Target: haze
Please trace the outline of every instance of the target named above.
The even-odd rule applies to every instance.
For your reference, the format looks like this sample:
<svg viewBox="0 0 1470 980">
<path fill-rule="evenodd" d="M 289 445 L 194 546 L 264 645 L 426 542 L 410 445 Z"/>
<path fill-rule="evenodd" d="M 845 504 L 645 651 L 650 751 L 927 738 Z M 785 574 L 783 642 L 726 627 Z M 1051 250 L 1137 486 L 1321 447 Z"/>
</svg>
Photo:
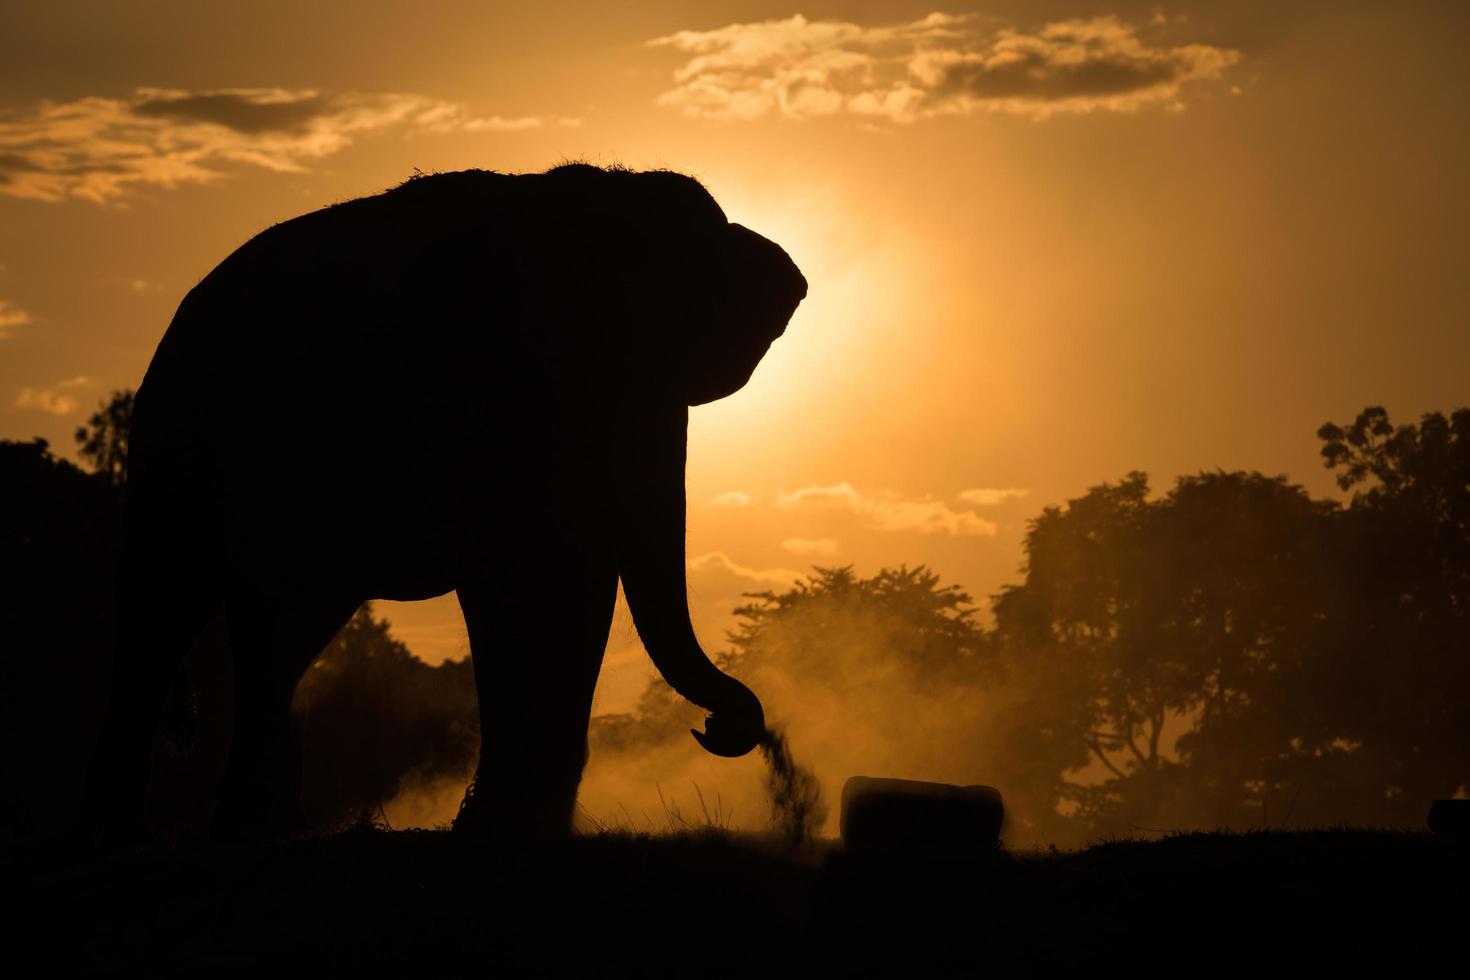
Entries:
<svg viewBox="0 0 1470 980">
<path fill-rule="evenodd" d="M 74 429 L 111 390 L 136 386 L 181 296 L 231 250 L 274 221 L 394 185 L 418 170 L 540 170 L 566 159 L 677 169 L 700 177 L 732 218 L 784 245 L 809 278 L 812 293 L 745 391 L 693 413 L 688 479 L 691 588 L 695 626 L 716 650 L 742 592 L 783 587 L 812 566 L 925 564 L 980 598 L 1015 580 L 1026 522 L 1043 508 L 1139 468 L 1164 488 L 1175 476 L 1218 467 L 1288 474 L 1319 495 L 1333 490 L 1317 459 L 1316 427 L 1381 403 L 1403 420 L 1470 402 L 1470 283 L 1463 274 L 1470 224 L 1465 5 L 1454 3 L 1140 3 L 1116 1 L 931 6 L 901 3 L 631 5 L 357 4 L 350 15 L 319 5 L 263 3 L 227 9 L 177 3 L 6 4 L 0 11 L 0 438 L 44 437 L 69 454 Z M 453 598 L 418 605 L 379 604 L 409 647 L 431 663 L 468 652 Z M 624 614 L 614 626 L 598 709 L 626 710 L 652 671 Z"/>
</svg>

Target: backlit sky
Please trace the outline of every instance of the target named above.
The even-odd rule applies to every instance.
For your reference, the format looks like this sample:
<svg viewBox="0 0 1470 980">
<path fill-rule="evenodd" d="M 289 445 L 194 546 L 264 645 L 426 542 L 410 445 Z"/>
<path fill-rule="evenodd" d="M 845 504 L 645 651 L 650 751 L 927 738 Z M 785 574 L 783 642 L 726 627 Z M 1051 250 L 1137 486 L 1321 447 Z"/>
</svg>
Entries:
<svg viewBox="0 0 1470 980">
<path fill-rule="evenodd" d="M 1381 402 L 1400 421 L 1470 403 L 1469 5 L 1461 3 L 1243 2 L 746 3 L 633 4 L 20 2 L 0 0 L 0 438 L 44 437 L 69 454 L 72 430 L 109 390 L 136 386 L 181 296 L 231 250 L 274 221 L 391 186 L 418 170 L 538 171 L 568 158 L 677 169 L 700 176 L 731 217 L 786 246 L 811 281 L 811 295 L 744 391 L 693 413 L 688 481 L 692 608 L 706 645 L 716 649 L 741 591 L 782 587 L 809 565 L 926 563 L 982 600 L 1017 577 L 1027 518 L 1137 468 L 1165 488 L 1178 475 L 1217 467 L 1287 473 L 1319 494 L 1332 489 L 1316 458 L 1315 428 Z M 466 652 L 453 601 L 381 606 L 417 653 L 432 661 Z M 599 706 L 624 708 L 651 670 L 623 613 L 614 628 Z"/>
</svg>

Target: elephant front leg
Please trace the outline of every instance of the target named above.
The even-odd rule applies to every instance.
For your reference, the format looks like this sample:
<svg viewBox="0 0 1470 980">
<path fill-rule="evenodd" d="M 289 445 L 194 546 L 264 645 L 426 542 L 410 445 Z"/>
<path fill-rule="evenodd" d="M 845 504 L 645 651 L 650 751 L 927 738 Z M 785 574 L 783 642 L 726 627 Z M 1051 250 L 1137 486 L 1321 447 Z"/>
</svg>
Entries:
<svg viewBox="0 0 1470 980">
<path fill-rule="evenodd" d="M 602 570 L 569 578 L 567 568 L 535 575 L 521 569 L 514 583 L 476 583 L 458 589 L 469 634 L 481 718 L 481 750 L 477 772 L 454 824 L 454 830 L 494 838 L 551 839 L 570 835 L 577 790 L 587 758 L 587 733 L 593 697 L 613 613 L 618 578 L 611 562 Z"/>
</svg>

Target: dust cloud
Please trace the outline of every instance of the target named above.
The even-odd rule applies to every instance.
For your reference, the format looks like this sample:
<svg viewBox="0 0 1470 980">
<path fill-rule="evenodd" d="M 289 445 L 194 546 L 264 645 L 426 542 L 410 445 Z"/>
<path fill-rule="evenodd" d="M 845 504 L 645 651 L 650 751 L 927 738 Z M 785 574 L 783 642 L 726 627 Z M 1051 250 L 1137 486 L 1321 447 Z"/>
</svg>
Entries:
<svg viewBox="0 0 1470 980">
<path fill-rule="evenodd" d="M 1006 747 L 989 720 L 1007 711 L 1005 693 L 968 686 L 949 688 L 892 652 L 886 637 L 847 635 L 842 668 L 818 672 L 799 660 L 788 666 L 732 660 L 728 668 L 758 693 L 781 735 L 758 758 L 724 759 L 705 754 L 686 733 L 703 717 L 697 708 L 640 741 L 599 738 L 599 726 L 609 724 L 609 716 L 594 719 L 591 755 L 579 795 L 582 807 L 611 826 L 647 830 L 666 828 L 665 805 L 672 800 L 685 812 L 698 808 L 698 798 L 720 799 L 728 828 L 762 833 L 771 827 L 774 808 L 776 832 L 792 838 L 837 835 L 839 816 L 835 794 L 852 775 L 1005 785 Z M 862 633 L 863 624 L 855 621 L 849 634 Z"/>
</svg>

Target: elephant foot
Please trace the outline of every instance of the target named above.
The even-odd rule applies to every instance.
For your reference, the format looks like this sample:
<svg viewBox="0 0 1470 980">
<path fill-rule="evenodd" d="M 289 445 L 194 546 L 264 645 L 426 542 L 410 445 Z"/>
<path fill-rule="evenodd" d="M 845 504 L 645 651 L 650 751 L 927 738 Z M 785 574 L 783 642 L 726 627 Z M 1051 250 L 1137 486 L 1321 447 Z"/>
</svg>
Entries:
<svg viewBox="0 0 1470 980">
<path fill-rule="evenodd" d="M 489 793 L 484 791 L 477 778 L 469 786 L 451 828 L 455 835 L 486 841 L 551 842 L 569 839 L 572 835 L 572 815 L 575 802 L 575 787 L 569 796 L 563 792 L 511 795 L 499 792 Z"/>
</svg>

